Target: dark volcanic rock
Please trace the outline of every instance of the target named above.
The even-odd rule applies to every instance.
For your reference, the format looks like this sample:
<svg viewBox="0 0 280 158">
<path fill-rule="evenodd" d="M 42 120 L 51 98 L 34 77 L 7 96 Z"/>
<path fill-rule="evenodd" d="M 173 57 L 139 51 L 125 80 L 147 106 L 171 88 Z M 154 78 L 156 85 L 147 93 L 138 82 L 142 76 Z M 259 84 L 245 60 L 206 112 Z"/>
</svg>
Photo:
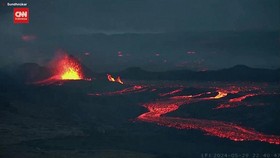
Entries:
<svg viewBox="0 0 280 158">
<path fill-rule="evenodd" d="M 45 79 L 51 76 L 50 70 L 47 68 L 39 65 L 35 63 L 26 63 L 21 65 L 20 65 L 16 71 L 15 75 L 18 80 L 25 82 L 32 82 Z"/>
</svg>

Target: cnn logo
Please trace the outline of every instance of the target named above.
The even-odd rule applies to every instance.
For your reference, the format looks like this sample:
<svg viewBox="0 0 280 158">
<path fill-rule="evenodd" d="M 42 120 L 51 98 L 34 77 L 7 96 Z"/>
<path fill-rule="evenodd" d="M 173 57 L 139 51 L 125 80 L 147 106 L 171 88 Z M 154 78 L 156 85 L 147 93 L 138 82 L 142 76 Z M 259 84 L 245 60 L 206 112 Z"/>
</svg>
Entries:
<svg viewBox="0 0 280 158">
<path fill-rule="evenodd" d="M 15 11 L 15 16 L 19 18 L 22 17 L 27 17 L 28 14 L 27 11 L 17 11 L 16 13 Z"/>
<path fill-rule="evenodd" d="M 14 22 L 15 24 L 24 23 L 29 23 L 29 8 L 14 8 Z"/>
</svg>

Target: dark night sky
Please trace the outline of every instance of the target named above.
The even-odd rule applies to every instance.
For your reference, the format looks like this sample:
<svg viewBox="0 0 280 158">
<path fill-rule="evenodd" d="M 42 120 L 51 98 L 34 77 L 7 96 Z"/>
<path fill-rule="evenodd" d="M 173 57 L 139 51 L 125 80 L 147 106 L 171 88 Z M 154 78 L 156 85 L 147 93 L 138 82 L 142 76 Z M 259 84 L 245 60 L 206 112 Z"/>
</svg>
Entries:
<svg viewBox="0 0 280 158">
<path fill-rule="evenodd" d="M 30 24 L 13 24 L 12 7 L 1 6 L 0 15 L 0 67 L 14 63 L 33 62 L 44 64 L 53 57 L 57 50 L 62 49 L 79 58 L 89 67 L 95 71 L 106 71 L 117 70 L 132 66 L 139 66 L 146 69 L 157 70 L 176 69 L 180 68 L 201 70 L 206 69 L 215 69 L 229 67 L 238 64 L 243 64 L 255 67 L 276 68 L 280 67 L 280 40 L 279 36 L 280 26 L 280 0 L 274 0 L 92 0 L 71 2 L 67 0 L 53 1 L 34 0 L 27 2 L 30 9 Z M 5 3 L 10 1 L 0 1 Z M 15 2 L 24 2 L 22 1 L 11 1 Z"/>
</svg>

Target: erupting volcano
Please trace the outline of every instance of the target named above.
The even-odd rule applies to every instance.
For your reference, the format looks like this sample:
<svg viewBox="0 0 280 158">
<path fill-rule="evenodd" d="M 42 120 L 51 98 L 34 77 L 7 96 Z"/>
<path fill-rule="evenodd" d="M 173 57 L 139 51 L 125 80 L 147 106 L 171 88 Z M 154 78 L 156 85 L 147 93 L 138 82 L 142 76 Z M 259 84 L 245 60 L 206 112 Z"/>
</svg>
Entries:
<svg viewBox="0 0 280 158">
<path fill-rule="evenodd" d="M 91 79 L 86 79 L 84 75 L 81 63 L 76 59 L 72 56 L 69 55 L 65 53 L 62 54 L 60 54 L 54 58 L 55 59 L 50 62 L 50 68 L 52 72 L 52 76 L 51 77 L 44 80 L 38 81 L 34 83 L 37 84 L 52 84 L 58 82 L 56 81 L 69 80 L 89 80 Z"/>
<path fill-rule="evenodd" d="M 62 58 L 58 60 L 56 66 L 57 75 L 58 79 L 63 80 L 81 80 L 85 77 L 84 76 L 81 65 L 77 60 L 70 56 L 66 54 L 65 55 L 61 57 Z"/>
</svg>

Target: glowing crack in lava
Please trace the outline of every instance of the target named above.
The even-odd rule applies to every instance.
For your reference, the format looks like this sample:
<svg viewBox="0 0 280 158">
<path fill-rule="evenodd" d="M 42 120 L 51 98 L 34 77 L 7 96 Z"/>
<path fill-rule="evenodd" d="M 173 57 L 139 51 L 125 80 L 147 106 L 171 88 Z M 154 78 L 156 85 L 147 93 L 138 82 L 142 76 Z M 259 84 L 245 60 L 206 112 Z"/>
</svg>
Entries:
<svg viewBox="0 0 280 158">
<path fill-rule="evenodd" d="M 107 77 L 108 81 L 112 82 L 116 82 L 121 84 L 125 84 L 124 83 L 121 79 L 119 75 L 116 79 L 113 77 L 111 76 L 113 75 L 107 74 Z"/>
<path fill-rule="evenodd" d="M 222 138 L 226 138 L 235 141 L 257 141 L 266 142 L 271 144 L 275 144 L 280 145 L 280 136 L 271 135 L 267 135 L 260 132 L 258 132 L 251 128 L 247 128 L 233 123 L 220 121 L 210 120 L 192 118 L 188 118 L 170 117 L 163 115 L 176 110 L 182 105 L 203 100 L 219 99 L 223 97 L 228 96 L 226 90 L 218 90 L 218 94 L 214 97 L 196 98 L 203 95 L 203 94 L 173 97 L 166 99 L 157 100 L 157 101 L 142 105 L 149 110 L 145 113 L 137 117 L 138 120 L 157 124 L 163 126 L 171 127 L 179 129 L 197 129 L 203 131 L 208 135 L 216 136 Z M 254 96 L 250 94 L 245 96 L 230 100 L 232 102 L 236 102 L 241 101 L 247 97 Z"/>
<path fill-rule="evenodd" d="M 184 89 L 182 88 L 178 89 L 177 89 L 173 91 L 166 93 L 161 93 L 158 95 L 163 97 L 164 96 L 173 95 L 182 91 Z"/>
<path fill-rule="evenodd" d="M 229 102 L 240 102 L 244 100 L 249 97 L 255 96 L 257 94 L 249 94 L 236 98 L 230 99 Z"/>
<path fill-rule="evenodd" d="M 58 81 L 71 80 L 92 80 L 89 78 L 85 78 L 84 75 L 82 68 L 82 66 L 78 60 L 73 57 L 69 56 L 70 55 L 63 53 L 65 54 L 60 54 L 50 63 L 52 72 L 53 75 L 51 77 L 44 80 L 38 81 L 34 83 L 37 84 L 45 85 L 57 83 Z"/>
<path fill-rule="evenodd" d="M 214 109 L 218 109 L 231 108 L 235 108 L 241 105 L 244 105 L 249 106 L 251 105 L 245 102 L 246 103 L 242 103 L 242 101 L 249 97 L 255 96 L 259 94 L 247 94 L 245 95 L 244 95 L 240 97 L 230 99 L 227 104 L 222 104 L 214 108 Z"/>
<path fill-rule="evenodd" d="M 98 93 L 88 93 L 89 96 L 102 96 L 106 95 L 110 96 L 113 95 L 117 95 L 130 94 L 143 92 L 147 90 L 148 89 L 144 86 L 136 85 L 135 86 L 126 88 L 124 89 L 112 92 Z"/>
</svg>

